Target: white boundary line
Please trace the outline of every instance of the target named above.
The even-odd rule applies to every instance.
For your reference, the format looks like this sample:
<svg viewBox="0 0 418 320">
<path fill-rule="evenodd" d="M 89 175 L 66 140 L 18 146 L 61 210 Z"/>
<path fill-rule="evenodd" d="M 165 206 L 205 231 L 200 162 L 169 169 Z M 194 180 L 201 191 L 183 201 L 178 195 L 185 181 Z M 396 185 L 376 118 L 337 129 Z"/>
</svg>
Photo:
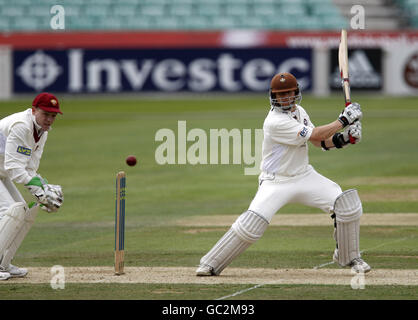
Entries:
<svg viewBox="0 0 418 320">
<path fill-rule="evenodd" d="M 254 286 L 249 288 L 238 291 L 232 294 L 215 299 L 216 300 L 223 300 L 240 295 L 241 294 L 258 288 L 264 285 L 265 284 L 258 284 Z M 412 236 L 406 237 L 393 241 L 381 244 L 377 246 L 363 250 L 359 253 L 363 253 L 363 252 L 372 250 L 386 245 L 407 240 L 415 237 L 413 234 Z M 328 265 L 334 264 L 334 260 L 317 266 L 314 266 L 313 269 L 318 269 Z"/>
</svg>

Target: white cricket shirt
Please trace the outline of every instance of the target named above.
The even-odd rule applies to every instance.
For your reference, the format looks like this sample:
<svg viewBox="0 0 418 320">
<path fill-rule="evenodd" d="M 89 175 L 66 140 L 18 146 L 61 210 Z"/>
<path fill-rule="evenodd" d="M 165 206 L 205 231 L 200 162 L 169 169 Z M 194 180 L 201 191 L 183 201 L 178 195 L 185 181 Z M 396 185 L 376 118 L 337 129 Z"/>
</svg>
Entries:
<svg viewBox="0 0 418 320">
<path fill-rule="evenodd" d="M 311 136 L 314 126 L 311 122 L 309 116 L 301 106 L 297 105 L 295 112 L 286 111 L 282 111 L 276 108 L 272 108 L 265 119 L 263 127 L 264 137 L 262 149 L 262 161 L 260 165 L 261 171 L 268 174 L 273 174 L 286 177 L 298 175 L 307 171 L 309 167 L 308 150 L 307 142 Z"/>
<path fill-rule="evenodd" d="M 40 131 L 41 127 L 36 123 L 35 118 L 32 114 L 32 109 L 30 108 L 25 111 L 13 114 L 0 120 L 0 177 L 9 177 L 13 182 L 26 184 L 36 175 L 48 133 Z"/>
</svg>

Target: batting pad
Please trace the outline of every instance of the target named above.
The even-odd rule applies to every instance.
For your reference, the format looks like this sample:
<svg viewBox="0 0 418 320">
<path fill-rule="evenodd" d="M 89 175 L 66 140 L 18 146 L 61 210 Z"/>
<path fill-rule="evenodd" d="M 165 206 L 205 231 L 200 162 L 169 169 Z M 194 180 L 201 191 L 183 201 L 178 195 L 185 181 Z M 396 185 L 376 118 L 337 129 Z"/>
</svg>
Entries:
<svg viewBox="0 0 418 320">
<path fill-rule="evenodd" d="M 4 255 L 5 250 L 9 247 L 11 243 L 20 229 L 23 223 L 25 216 L 26 209 L 25 204 L 21 202 L 13 203 L 9 208 L 4 214 L 0 220 L 0 255 Z"/>
<path fill-rule="evenodd" d="M 360 218 L 363 212 L 361 202 L 356 189 L 350 189 L 343 192 L 336 200 L 334 206 L 334 210 L 336 222 L 336 238 L 338 249 L 338 263 L 342 266 L 348 266 L 352 260 L 360 257 L 359 246 L 360 222 Z"/>
<path fill-rule="evenodd" d="M 2 255 L 0 262 L 0 267 L 7 269 L 17 250 L 26 236 L 33 224 L 38 213 L 39 205 L 35 205 L 24 213 L 24 217 L 20 224 L 18 231 L 11 235 L 11 241 L 9 242 L 9 246 L 4 249 L 6 250 L 0 251 Z"/>
<path fill-rule="evenodd" d="M 240 215 L 231 227 L 225 234 L 205 256 L 200 260 L 200 264 L 208 265 L 213 268 L 214 275 L 219 275 L 232 261 L 234 259 L 247 249 L 251 244 L 257 241 L 261 237 L 268 226 L 268 223 L 266 219 L 252 211 L 247 211 Z"/>
</svg>

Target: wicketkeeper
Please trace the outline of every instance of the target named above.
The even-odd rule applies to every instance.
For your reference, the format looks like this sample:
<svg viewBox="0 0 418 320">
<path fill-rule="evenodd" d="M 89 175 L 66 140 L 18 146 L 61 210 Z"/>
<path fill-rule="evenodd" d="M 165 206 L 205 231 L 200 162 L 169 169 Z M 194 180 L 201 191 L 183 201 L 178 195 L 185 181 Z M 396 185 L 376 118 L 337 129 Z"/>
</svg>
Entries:
<svg viewBox="0 0 418 320">
<path fill-rule="evenodd" d="M 17 250 L 33 224 L 38 211 L 39 207 L 49 212 L 56 212 L 63 204 L 63 194 L 61 186 L 48 184 L 47 180 L 37 173 L 49 130 L 54 122 L 58 113 L 62 114 L 57 98 L 49 93 L 41 93 L 33 100 L 32 107 L 24 111 L 13 114 L 0 120 L 0 280 L 6 280 L 11 277 L 25 277 L 29 270 L 12 265 L 11 262 Z M 36 202 L 27 203 L 16 187 L 14 183 L 23 184 L 35 198 Z"/>
<path fill-rule="evenodd" d="M 299 203 L 320 209 L 330 214 L 334 221 L 336 246 L 332 259 L 343 267 L 348 266 L 357 272 L 368 272 L 372 268 L 361 258 L 359 247 L 360 219 L 363 211 L 361 202 L 356 189 L 351 189 L 343 192 L 339 185 L 318 173 L 308 162 L 308 141 L 324 150 L 335 148 L 339 149 L 361 140 L 361 124 L 362 112 L 359 104 L 354 103 L 346 107 L 336 120 L 326 125 L 314 127 L 306 111 L 299 105 L 302 97 L 296 78 L 291 73 L 279 73 L 272 78 L 269 95 L 271 108 L 264 122 L 263 129 L 264 136 L 262 154 L 261 171 L 258 190 L 247 211 L 241 214 L 227 232 L 201 260 L 196 272 L 197 276 L 209 276 L 218 275 L 240 254 L 263 235 L 275 213 L 287 203 Z M 350 143 L 350 135 L 353 139 Z"/>
</svg>

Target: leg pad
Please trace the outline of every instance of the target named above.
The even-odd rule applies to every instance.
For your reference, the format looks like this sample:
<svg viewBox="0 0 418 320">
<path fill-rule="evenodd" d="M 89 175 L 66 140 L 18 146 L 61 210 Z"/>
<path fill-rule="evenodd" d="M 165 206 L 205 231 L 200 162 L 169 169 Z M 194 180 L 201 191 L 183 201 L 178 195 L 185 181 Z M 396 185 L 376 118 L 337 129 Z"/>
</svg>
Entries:
<svg viewBox="0 0 418 320">
<path fill-rule="evenodd" d="M 258 240 L 262 236 L 268 225 L 267 220 L 263 217 L 252 211 L 246 211 L 237 219 L 231 227 L 209 252 L 200 260 L 200 264 L 208 266 L 212 268 L 215 275 L 219 275 L 232 261 L 234 259 L 247 249 L 250 245 Z"/>
<path fill-rule="evenodd" d="M 32 226 L 36 218 L 39 207 L 37 204 L 29 210 L 23 203 L 17 203 L 12 205 L 0 222 L 0 267 L 4 269 L 8 268 L 16 252 Z"/>
<path fill-rule="evenodd" d="M 334 237 L 336 238 L 338 250 L 334 253 L 334 260 L 337 260 L 341 266 L 346 266 L 350 264 L 353 259 L 360 258 L 359 245 L 360 223 L 360 218 L 363 212 L 361 202 L 356 189 L 350 189 L 343 192 L 336 200 L 334 206 L 334 210 L 336 226 L 336 232 L 334 232 Z"/>
</svg>

